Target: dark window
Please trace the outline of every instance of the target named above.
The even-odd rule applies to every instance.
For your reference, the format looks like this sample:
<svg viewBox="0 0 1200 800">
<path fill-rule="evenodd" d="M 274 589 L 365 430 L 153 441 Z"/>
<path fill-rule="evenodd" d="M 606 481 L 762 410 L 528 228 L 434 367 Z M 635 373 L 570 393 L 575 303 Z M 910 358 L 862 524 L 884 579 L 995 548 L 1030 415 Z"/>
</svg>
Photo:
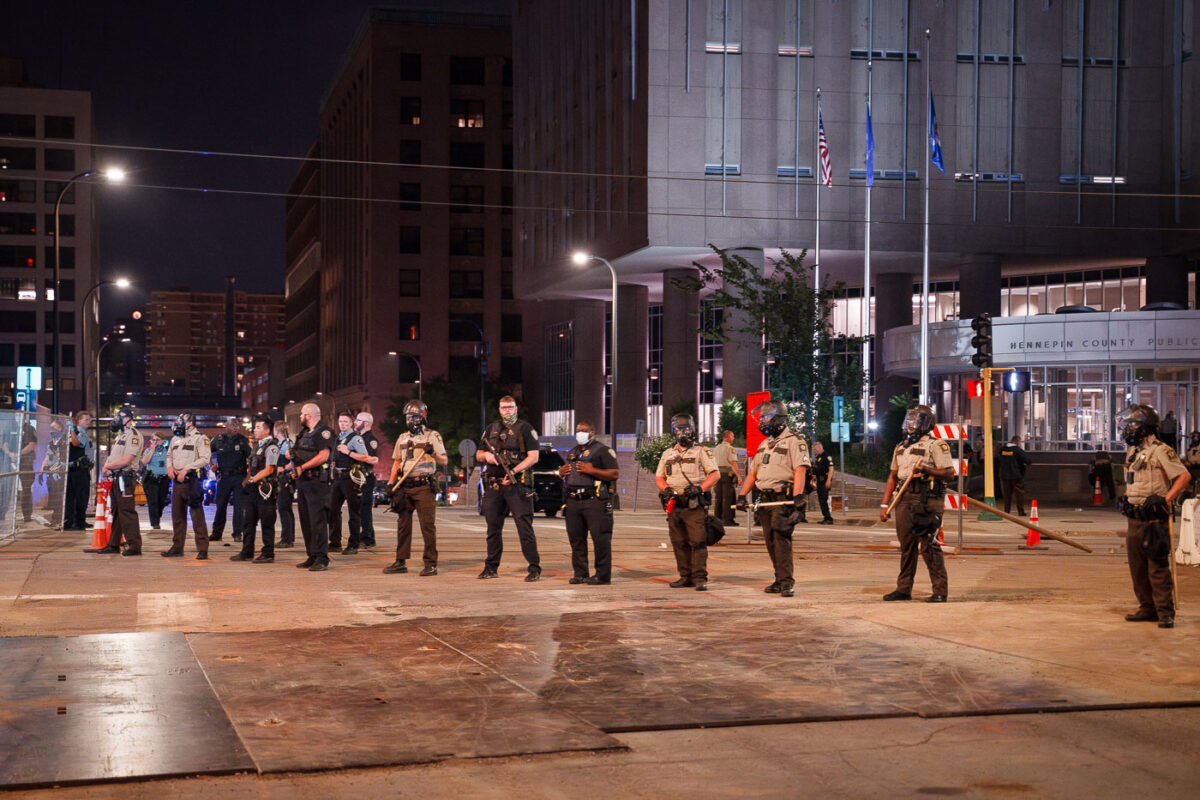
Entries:
<svg viewBox="0 0 1200 800">
<path fill-rule="evenodd" d="M 513 148 L 511 144 L 504 144 L 502 151 L 502 169 L 513 170 Z"/>
<path fill-rule="evenodd" d="M 398 382 L 402 384 L 414 383 L 420 379 L 421 375 L 419 356 L 406 354 L 399 354 L 397 359 L 398 361 Z"/>
<path fill-rule="evenodd" d="M 19 344 L 18 349 L 18 366 L 32 366 L 38 364 L 36 353 L 36 345 L 31 343 Z M 47 363 L 48 366 L 52 360 L 51 358 Z"/>
<path fill-rule="evenodd" d="M 406 211 L 419 211 L 421 206 L 421 184 L 417 183 L 406 183 L 399 183 L 398 199 L 402 202 L 398 203 L 399 210 Z"/>
<path fill-rule="evenodd" d="M 420 125 L 421 121 L 421 97 L 401 97 L 400 102 L 400 124 L 405 125 Z"/>
<path fill-rule="evenodd" d="M 402 139 L 399 145 L 399 162 L 405 164 L 421 164 L 421 141 L 412 139 Z"/>
<path fill-rule="evenodd" d="M 398 252 L 402 254 L 419 254 L 421 251 L 421 230 L 420 226 L 400 226 L 399 231 L 399 247 Z"/>
<path fill-rule="evenodd" d="M 35 127 L 36 121 L 34 115 L 20 114 L 0 114 L 0 136 L 36 137 Z"/>
<path fill-rule="evenodd" d="M 501 213 L 507 215 L 513 214 L 513 186 L 501 186 Z"/>
<path fill-rule="evenodd" d="M 421 65 L 421 57 L 419 54 L 403 53 L 400 56 L 400 80 L 407 81 L 420 81 L 422 76 Z"/>
<path fill-rule="evenodd" d="M 0 180 L 0 202 L 14 202 L 31 203 L 36 201 L 36 185 L 35 181 L 15 180 Z"/>
<path fill-rule="evenodd" d="M 513 87 L 512 60 L 508 58 L 505 58 L 503 63 L 502 78 L 502 85 L 505 87 Z"/>
<path fill-rule="evenodd" d="M 479 185 L 451 185 L 449 189 L 450 211 L 457 213 L 480 213 L 484 211 L 483 205 L 485 197 L 484 192 L 484 187 Z"/>
<path fill-rule="evenodd" d="M 36 250 L 35 246 L 15 245 L 0 245 L 0 267 L 31 268 L 35 267 L 35 256 Z"/>
<path fill-rule="evenodd" d="M 501 361 L 501 370 L 500 381 L 504 384 L 514 384 L 523 382 L 523 362 L 521 357 L 516 357 L 502 356 Z"/>
<path fill-rule="evenodd" d="M 462 167 L 485 167 L 485 148 L 483 142 L 451 142 L 449 152 L 449 162 L 451 166 Z"/>
<path fill-rule="evenodd" d="M 61 294 L 60 301 L 67 302 L 73 302 L 75 299 L 75 280 L 59 279 Z M 49 298 L 52 294 L 54 282 L 52 278 L 48 278 L 44 280 L 45 296 Z"/>
<path fill-rule="evenodd" d="M 15 348 L 12 344 L 6 343 L 0 343 L 0 366 L 5 367 L 17 366 L 15 359 Z"/>
<path fill-rule="evenodd" d="M 449 274 L 449 297 L 459 299 L 476 299 L 484 297 L 484 275 L 483 271 L 458 270 L 451 270 Z"/>
<path fill-rule="evenodd" d="M 63 236 L 75 236 L 75 216 L 72 214 L 60 214 L 59 218 L 61 225 Z M 44 229 L 49 236 L 54 234 L 54 214 L 46 214 Z"/>
<path fill-rule="evenodd" d="M 421 288 L 420 281 L 421 273 L 419 269 L 399 269 L 398 274 L 399 297 L 420 297 L 421 293 Z"/>
<path fill-rule="evenodd" d="M 0 147 L 0 169 L 11 169 L 36 170 L 36 149 L 32 148 L 12 147 Z"/>
<path fill-rule="evenodd" d="M 476 342 L 480 341 L 479 332 L 483 325 L 483 315 L 479 313 L 460 313 L 449 320 L 449 341 L 467 342 Z"/>
<path fill-rule="evenodd" d="M 13 235 L 36 235 L 36 215 L 31 213 L 0 213 L 0 234 Z"/>
<path fill-rule="evenodd" d="M 60 265 L 62 269 L 74 269 L 75 265 L 75 247 L 59 246 L 60 258 Z M 47 246 L 44 251 L 45 261 L 45 265 L 52 269 L 55 263 L 54 246 Z"/>
<path fill-rule="evenodd" d="M 511 257 L 513 254 L 513 233 L 511 228 L 503 228 L 501 231 L 501 255 L 504 257 Z"/>
<path fill-rule="evenodd" d="M 61 203 L 65 205 L 74 204 L 75 200 L 75 184 L 67 184 L 63 182 L 51 181 L 46 181 L 44 185 L 44 200 L 46 204 L 53 205 L 57 202 L 58 194 L 66 185 L 67 187 Z"/>
<path fill-rule="evenodd" d="M 402 341 L 416 341 L 420 339 L 420 314 L 417 312 L 399 312 L 399 327 L 398 338 Z"/>
<path fill-rule="evenodd" d="M 453 256 L 484 256 L 484 228 L 451 228 L 449 232 L 449 253 Z"/>
<path fill-rule="evenodd" d="M 68 116 L 51 116 L 49 115 L 44 117 L 44 135 L 46 138 L 59 139 L 75 139 L 75 118 Z"/>
<path fill-rule="evenodd" d="M 43 349 L 44 355 L 44 359 L 43 364 L 49 367 L 52 367 L 54 360 L 54 353 L 52 345 L 44 345 Z"/>
<path fill-rule="evenodd" d="M 63 368 L 73 368 L 75 365 L 75 346 L 72 344 L 63 343 L 61 346 L 61 359 Z"/>
<path fill-rule="evenodd" d="M 458 128 L 484 128 L 484 101 L 472 99 L 450 99 L 450 126 Z"/>
<path fill-rule="evenodd" d="M 9 310 L 0 315 L 0 331 L 7 333 L 36 333 L 36 312 L 31 310 Z M 22 363 L 30 364 L 29 360 Z"/>
<path fill-rule="evenodd" d="M 513 121 L 513 104 L 511 100 L 505 100 L 502 107 L 503 111 L 502 116 L 502 120 L 503 128 L 507 130 L 512 130 L 514 126 Z"/>
<path fill-rule="evenodd" d="M 522 316 L 519 314 L 503 314 L 501 322 L 501 338 L 502 342 L 522 342 Z"/>
<path fill-rule="evenodd" d="M 485 63 L 483 57 L 475 57 L 451 56 L 450 61 L 450 83 L 460 85 L 483 85 L 485 81 Z"/>
<path fill-rule="evenodd" d="M 65 334 L 72 334 L 75 332 L 74 317 L 73 312 L 59 311 L 60 333 Z M 44 330 L 50 333 L 53 329 L 53 311 L 44 312 Z"/>
<path fill-rule="evenodd" d="M 72 149 L 57 149 L 47 148 L 44 152 L 44 159 L 45 169 L 49 171 L 73 171 L 75 168 L 75 151 Z"/>
<path fill-rule="evenodd" d="M 501 295 L 502 299 L 510 300 L 514 298 L 513 281 L 513 273 L 511 269 L 504 269 L 501 274 Z"/>
</svg>

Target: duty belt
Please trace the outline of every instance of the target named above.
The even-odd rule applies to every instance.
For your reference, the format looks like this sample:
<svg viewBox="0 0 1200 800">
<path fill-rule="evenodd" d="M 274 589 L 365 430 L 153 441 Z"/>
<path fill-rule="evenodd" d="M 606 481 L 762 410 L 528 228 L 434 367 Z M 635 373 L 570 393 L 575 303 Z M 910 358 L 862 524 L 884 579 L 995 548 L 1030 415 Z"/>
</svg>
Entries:
<svg viewBox="0 0 1200 800">
<path fill-rule="evenodd" d="M 404 480 L 401 484 L 401 488 L 417 488 L 423 486 L 432 486 L 433 482 L 433 475 L 413 478 L 411 477 Z"/>
<path fill-rule="evenodd" d="M 792 495 L 792 486 L 788 484 L 776 489 L 766 489 L 761 491 L 762 500 L 766 502 L 772 502 L 791 499 Z"/>
<path fill-rule="evenodd" d="M 586 486 L 584 487 L 568 487 L 565 492 L 570 499 L 581 501 L 597 497 L 594 486 Z"/>
</svg>

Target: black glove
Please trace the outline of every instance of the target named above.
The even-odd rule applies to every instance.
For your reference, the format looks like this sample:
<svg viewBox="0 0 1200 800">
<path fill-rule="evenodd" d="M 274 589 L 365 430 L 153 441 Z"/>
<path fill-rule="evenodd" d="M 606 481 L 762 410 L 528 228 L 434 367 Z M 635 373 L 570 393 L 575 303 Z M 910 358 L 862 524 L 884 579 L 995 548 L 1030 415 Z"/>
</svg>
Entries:
<svg viewBox="0 0 1200 800">
<path fill-rule="evenodd" d="M 807 497 L 804 495 L 794 495 L 792 498 L 794 508 L 800 511 L 804 511 L 807 505 Z"/>
<path fill-rule="evenodd" d="M 433 455 L 434 453 L 434 448 L 431 443 L 427 443 L 423 445 L 423 449 L 426 454 Z"/>
<path fill-rule="evenodd" d="M 684 495 L 689 498 L 700 496 L 702 492 L 699 486 L 692 484 L 685 488 Z"/>
<path fill-rule="evenodd" d="M 747 497 L 744 495 L 739 495 L 736 499 L 736 510 L 741 511 L 746 511 L 748 508 Z"/>
<path fill-rule="evenodd" d="M 1171 508 L 1163 496 L 1155 494 L 1148 497 L 1144 502 L 1142 506 L 1143 515 L 1146 520 L 1158 520 L 1165 519 L 1171 515 Z"/>
<path fill-rule="evenodd" d="M 664 504 L 674 497 L 676 493 L 673 488 L 667 488 L 659 492 L 659 498 Z"/>
</svg>

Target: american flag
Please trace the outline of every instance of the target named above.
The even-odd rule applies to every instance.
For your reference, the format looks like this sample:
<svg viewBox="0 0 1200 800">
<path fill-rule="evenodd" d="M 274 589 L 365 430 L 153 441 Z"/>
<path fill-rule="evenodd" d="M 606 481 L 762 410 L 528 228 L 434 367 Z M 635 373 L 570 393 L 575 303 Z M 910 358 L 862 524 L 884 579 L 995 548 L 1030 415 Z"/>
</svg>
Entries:
<svg viewBox="0 0 1200 800">
<path fill-rule="evenodd" d="M 818 148 L 820 160 L 820 178 L 822 183 L 827 186 L 832 186 L 832 172 L 829 151 L 820 110 L 818 107 Z"/>
</svg>

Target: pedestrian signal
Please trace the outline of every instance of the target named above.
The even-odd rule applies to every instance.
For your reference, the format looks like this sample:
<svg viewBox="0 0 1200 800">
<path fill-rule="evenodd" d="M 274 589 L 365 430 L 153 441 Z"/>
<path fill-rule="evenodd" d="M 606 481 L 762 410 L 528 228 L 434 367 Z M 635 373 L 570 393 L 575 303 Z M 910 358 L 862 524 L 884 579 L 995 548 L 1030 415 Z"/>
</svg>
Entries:
<svg viewBox="0 0 1200 800">
<path fill-rule="evenodd" d="M 1029 391 L 1031 375 L 1029 372 L 1022 372 L 1017 371 L 1005 374 L 1004 385 L 1006 390 L 1013 393 Z"/>
<path fill-rule="evenodd" d="M 968 380 L 967 385 L 969 399 L 975 399 L 982 398 L 984 395 L 983 381 L 979 380 Z"/>
</svg>

